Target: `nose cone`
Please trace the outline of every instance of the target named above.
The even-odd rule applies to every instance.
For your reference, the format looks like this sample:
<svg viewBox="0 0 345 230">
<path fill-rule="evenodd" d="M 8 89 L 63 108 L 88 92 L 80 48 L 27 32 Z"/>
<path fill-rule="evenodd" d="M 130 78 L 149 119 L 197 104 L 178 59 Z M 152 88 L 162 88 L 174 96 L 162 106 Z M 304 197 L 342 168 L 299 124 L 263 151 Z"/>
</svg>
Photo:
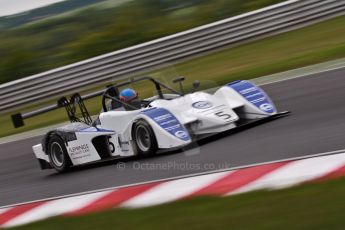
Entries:
<svg viewBox="0 0 345 230">
<path fill-rule="evenodd" d="M 209 133 L 220 132 L 236 127 L 235 120 L 236 122 L 239 118 L 235 112 L 222 100 L 218 97 L 202 92 L 195 92 L 197 93 L 190 94 L 168 101 L 157 101 L 152 105 L 159 107 L 163 107 L 167 108 L 174 113 L 174 114 L 184 125 L 189 126 L 190 130 L 195 134 L 204 134 Z"/>
<path fill-rule="evenodd" d="M 215 105 L 217 106 L 212 106 L 206 109 L 193 109 L 189 111 L 188 115 L 196 118 L 197 122 L 193 123 L 191 127 L 193 132 L 193 133 L 197 134 L 206 133 L 219 132 L 235 127 L 235 123 L 239 118 L 235 112 L 231 109 L 225 105 Z"/>
<path fill-rule="evenodd" d="M 185 124 L 188 123 L 193 133 L 198 134 L 206 133 L 219 132 L 232 128 L 236 126 L 234 122 L 239 119 L 238 115 L 227 105 L 222 101 L 215 97 L 211 95 L 203 93 L 195 93 L 180 99 L 181 104 L 176 108 L 179 108 L 182 119 Z"/>
</svg>

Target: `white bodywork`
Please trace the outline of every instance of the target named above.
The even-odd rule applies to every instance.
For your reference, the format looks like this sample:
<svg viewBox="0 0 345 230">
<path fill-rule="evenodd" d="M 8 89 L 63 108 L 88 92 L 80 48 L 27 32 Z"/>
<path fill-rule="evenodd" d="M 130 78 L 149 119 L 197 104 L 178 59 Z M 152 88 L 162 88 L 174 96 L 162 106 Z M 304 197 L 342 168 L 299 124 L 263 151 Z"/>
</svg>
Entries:
<svg viewBox="0 0 345 230">
<path fill-rule="evenodd" d="M 162 99 L 153 100 L 148 108 L 144 108 L 132 111 L 112 111 L 104 112 L 99 115 L 100 124 L 95 127 L 85 128 L 75 131 L 75 135 L 76 139 L 67 143 L 66 148 L 73 165 L 78 165 L 96 161 L 101 159 L 100 155 L 97 151 L 92 142 L 95 137 L 102 136 L 107 136 L 109 140 L 109 145 L 111 157 L 124 157 L 136 155 L 136 151 L 133 143 L 132 134 L 132 124 L 139 119 L 144 119 L 152 128 L 156 137 L 159 149 L 168 149 L 185 146 L 192 142 L 190 134 L 197 135 L 209 134 L 222 132 L 237 127 L 237 122 L 241 119 L 259 119 L 271 116 L 277 113 L 274 105 L 267 95 L 258 87 L 247 81 L 238 81 L 219 88 L 213 95 L 205 92 L 197 92 L 181 96 L 175 95 L 175 98 L 170 100 Z M 49 163 L 49 159 L 46 153 L 42 149 L 42 145 L 37 145 L 33 147 L 36 157 Z"/>
</svg>

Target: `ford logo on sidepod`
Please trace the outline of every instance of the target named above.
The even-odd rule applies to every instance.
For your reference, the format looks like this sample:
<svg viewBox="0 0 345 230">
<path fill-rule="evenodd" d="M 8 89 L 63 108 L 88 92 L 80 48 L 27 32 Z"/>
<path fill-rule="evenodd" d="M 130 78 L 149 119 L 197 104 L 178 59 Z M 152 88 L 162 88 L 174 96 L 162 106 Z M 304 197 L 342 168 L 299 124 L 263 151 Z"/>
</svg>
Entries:
<svg viewBox="0 0 345 230">
<path fill-rule="evenodd" d="M 188 134 L 184 131 L 181 130 L 176 132 L 175 133 L 174 135 L 179 138 L 182 139 L 188 137 Z"/>
<path fill-rule="evenodd" d="M 193 103 L 192 106 L 193 107 L 197 109 L 205 109 L 209 108 L 213 106 L 211 102 L 205 101 L 200 101 Z"/>
<path fill-rule="evenodd" d="M 273 110 L 274 109 L 272 105 L 268 103 L 265 103 L 261 105 L 258 107 L 262 110 L 266 112 L 269 112 Z"/>
</svg>

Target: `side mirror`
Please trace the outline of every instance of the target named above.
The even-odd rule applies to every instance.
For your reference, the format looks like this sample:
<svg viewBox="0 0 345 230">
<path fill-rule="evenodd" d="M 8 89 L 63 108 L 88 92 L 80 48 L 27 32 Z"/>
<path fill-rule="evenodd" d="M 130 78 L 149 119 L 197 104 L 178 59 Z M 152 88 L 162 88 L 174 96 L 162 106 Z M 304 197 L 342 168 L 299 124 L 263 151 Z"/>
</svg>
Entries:
<svg viewBox="0 0 345 230">
<path fill-rule="evenodd" d="M 174 81 L 172 81 L 174 84 L 179 83 L 180 90 L 182 94 L 183 95 L 184 95 L 184 91 L 182 83 L 185 79 L 185 77 L 181 76 L 179 77 L 178 77 L 172 80 Z"/>
<path fill-rule="evenodd" d="M 195 90 L 199 88 L 200 86 L 200 81 L 198 80 L 194 80 L 196 81 L 193 81 L 192 87 L 193 85 L 193 90 Z"/>
<path fill-rule="evenodd" d="M 185 77 L 181 76 L 179 77 L 178 77 L 174 79 L 173 78 L 173 83 L 179 83 L 184 81 L 185 79 Z"/>
</svg>

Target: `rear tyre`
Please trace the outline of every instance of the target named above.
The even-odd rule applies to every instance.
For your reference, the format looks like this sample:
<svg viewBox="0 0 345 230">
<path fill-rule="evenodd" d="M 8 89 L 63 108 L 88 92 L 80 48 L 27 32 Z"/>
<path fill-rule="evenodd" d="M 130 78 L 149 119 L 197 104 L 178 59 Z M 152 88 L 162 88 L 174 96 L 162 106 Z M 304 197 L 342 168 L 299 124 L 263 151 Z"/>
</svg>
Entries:
<svg viewBox="0 0 345 230">
<path fill-rule="evenodd" d="M 57 171 L 61 173 L 61 172 L 65 172 L 69 170 L 71 165 L 71 162 L 67 153 L 67 150 L 63 141 L 59 136 L 53 135 L 49 140 L 47 148 L 49 158 L 51 166 Z"/>
<path fill-rule="evenodd" d="M 157 151 L 158 147 L 156 138 L 154 132 L 149 124 L 144 120 L 138 120 L 134 125 L 133 127 L 132 134 L 135 145 L 138 152 L 138 155 L 143 156 L 150 156 L 154 155 Z"/>
</svg>

